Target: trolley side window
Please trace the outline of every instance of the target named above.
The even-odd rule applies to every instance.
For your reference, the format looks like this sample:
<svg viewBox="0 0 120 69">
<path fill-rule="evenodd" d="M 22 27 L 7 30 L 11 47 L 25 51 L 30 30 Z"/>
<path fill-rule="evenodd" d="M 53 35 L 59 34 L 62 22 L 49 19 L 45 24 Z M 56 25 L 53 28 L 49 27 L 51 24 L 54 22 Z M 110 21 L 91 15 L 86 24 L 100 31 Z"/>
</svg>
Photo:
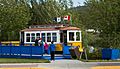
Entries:
<svg viewBox="0 0 120 69">
<path fill-rule="evenodd" d="M 51 42 L 51 33 L 47 33 L 47 42 Z"/>
<path fill-rule="evenodd" d="M 69 41 L 74 41 L 74 32 L 69 32 Z"/>
<path fill-rule="evenodd" d="M 80 41 L 80 32 L 76 32 L 76 41 Z"/>
<path fill-rule="evenodd" d="M 34 42 L 35 40 L 35 33 L 31 33 L 31 42 Z"/>
<path fill-rule="evenodd" d="M 26 36 L 26 42 L 30 42 L 30 33 L 27 33 Z"/>
<path fill-rule="evenodd" d="M 55 42 L 57 42 L 57 37 L 56 33 L 52 33 L 52 40 Z"/>
<path fill-rule="evenodd" d="M 42 39 L 45 43 L 46 42 L 45 37 L 45 33 L 42 33 Z"/>
<path fill-rule="evenodd" d="M 40 33 L 36 33 L 36 38 L 40 38 Z"/>
</svg>

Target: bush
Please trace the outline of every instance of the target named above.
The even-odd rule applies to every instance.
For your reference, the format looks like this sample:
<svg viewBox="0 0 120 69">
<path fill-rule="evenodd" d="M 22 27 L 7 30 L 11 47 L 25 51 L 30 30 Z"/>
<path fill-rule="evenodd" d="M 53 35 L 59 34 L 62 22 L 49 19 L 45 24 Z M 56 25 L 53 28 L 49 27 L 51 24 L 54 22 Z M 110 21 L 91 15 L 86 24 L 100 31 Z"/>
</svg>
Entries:
<svg viewBox="0 0 120 69">
<path fill-rule="evenodd" d="M 88 60 L 97 60 L 102 59 L 102 49 L 96 48 L 95 48 L 93 53 L 89 53 L 89 49 L 87 47 L 86 53 L 87 51 L 87 56 Z M 83 55 L 82 58 L 85 59 L 85 55 Z"/>
<path fill-rule="evenodd" d="M 102 59 L 102 49 L 95 48 L 94 52 L 93 53 L 89 53 L 89 51 L 87 51 L 88 57 L 88 59 L 96 59 L 94 60 L 98 59 Z"/>
</svg>

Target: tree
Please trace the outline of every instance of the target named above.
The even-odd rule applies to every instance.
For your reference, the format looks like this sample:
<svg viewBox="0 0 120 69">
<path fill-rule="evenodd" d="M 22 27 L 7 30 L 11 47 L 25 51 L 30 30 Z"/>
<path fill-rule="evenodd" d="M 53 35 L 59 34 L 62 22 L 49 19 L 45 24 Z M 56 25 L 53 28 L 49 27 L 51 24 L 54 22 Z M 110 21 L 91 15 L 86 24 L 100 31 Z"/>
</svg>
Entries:
<svg viewBox="0 0 120 69">
<path fill-rule="evenodd" d="M 86 28 L 91 28 L 99 31 L 100 32 L 100 36 L 99 37 L 101 38 L 99 43 L 102 43 L 100 44 L 102 47 L 111 48 L 109 47 L 115 48 L 119 48 L 120 46 L 120 31 L 119 33 L 120 27 L 120 23 L 119 25 L 120 19 L 120 12 L 119 14 L 120 10 L 120 1 L 118 0 L 88 0 L 88 2 L 87 0 L 85 4 L 86 8 L 84 11 L 86 12 L 80 12 L 80 14 L 84 15 L 80 17 L 82 18 L 82 24 L 85 25 Z"/>
<path fill-rule="evenodd" d="M 29 21 L 29 25 L 38 24 L 49 24 L 54 23 L 53 20 L 54 17 L 63 17 L 63 16 L 68 14 L 69 11 L 66 10 L 73 5 L 71 0 L 58 0 L 60 1 L 54 0 L 37 0 L 39 1 L 35 0 L 32 0 L 30 1 L 31 5 L 31 9 L 30 10 L 32 15 L 33 13 L 33 16 L 30 22 Z"/>
<path fill-rule="evenodd" d="M 0 23 L 1 29 L 0 27 L 1 31 L 1 38 L 0 36 L 1 39 L 0 40 L 18 40 L 19 38 L 19 31 L 27 26 L 28 22 L 29 21 L 31 17 L 30 16 L 29 9 L 27 5 L 27 2 L 23 0 L 0 0 Z"/>
</svg>

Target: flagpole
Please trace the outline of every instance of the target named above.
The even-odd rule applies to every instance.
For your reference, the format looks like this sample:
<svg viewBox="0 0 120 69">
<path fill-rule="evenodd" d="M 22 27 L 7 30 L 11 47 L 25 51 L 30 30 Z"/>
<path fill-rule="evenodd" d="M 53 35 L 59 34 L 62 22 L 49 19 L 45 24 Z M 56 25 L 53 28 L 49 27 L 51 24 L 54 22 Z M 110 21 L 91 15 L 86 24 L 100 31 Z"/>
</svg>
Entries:
<svg viewBox="0 0 120 69">
<path fill-rule="evenodd" d="M 63 23 L 65 26 L 65 21 L 63 16 Z"/>
<path fill-rule="evenodd" d="M 70 18 L 70 23 L 72 26 L 72 15 Z"/>
</svg>

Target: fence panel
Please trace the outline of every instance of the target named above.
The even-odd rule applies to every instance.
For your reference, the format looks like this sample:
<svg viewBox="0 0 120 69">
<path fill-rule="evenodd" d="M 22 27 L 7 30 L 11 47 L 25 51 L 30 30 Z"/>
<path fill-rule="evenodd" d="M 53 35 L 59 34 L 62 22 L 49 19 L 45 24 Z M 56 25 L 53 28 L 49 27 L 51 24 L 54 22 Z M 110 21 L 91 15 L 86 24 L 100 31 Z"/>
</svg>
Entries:
<svg viewBox="0 0 120 69">
<path fill-rule="evenodd" d="M 32 45 L 31 50 L 32 48 L 31 52 L 32 50 L 32 55 L 40 55 L 44 53 L 44 48 L 43 50 L 42 46 L 37 46 L 33 47 Z"/>
<path fill-rule="evenodd" d="M 11 46 L 11 54 L 20 54 L 21 52 L 20 53 L 21 49 L 20 46 Z"/>
<path fill-rule="evenodd" d="M 70 55 L 70 54 L 69 50 L 71 46 L 63 45 L 63 54 L 66 55 Z"/>
<path fill-rule="evenodd" d="M 119 57 L 119 49 L 112 49 L 111 58 L 113 60 L 120 58 Z"/>
<path fill-rule="evenodd" d="M 32 55 L 36 55 L 41 56 L 39 55 L 43 56 L 44 51 L 44 47 L 42 46 L 0 46 L 0 54 L 1 56 L 0 57 L 14 57 L 12 56 L 21 57 L 27 56 L 31 58 L 32 58 Z"/>
<path fill-rule="evenodd" d="M 11 46 L 0 46 L 1 48 L 0 47 L 1 51 L 1 55 L 2 54 L 6 55 L 4 54 L 9 55 L 11 54 Z"/>
<path fill-rule="evenodd" d="M 111 59 L 111 55 L 112 49 L 108 48 L 104 48 L 103 50 L 102 48 L 102 59 Z"/>
<path fill-rule="evenodd" d="M 19 46 L 21 47 L 20 52 L 21 50 L 21 54 L 31 54 L 31 46 Z"/>
</svg>

